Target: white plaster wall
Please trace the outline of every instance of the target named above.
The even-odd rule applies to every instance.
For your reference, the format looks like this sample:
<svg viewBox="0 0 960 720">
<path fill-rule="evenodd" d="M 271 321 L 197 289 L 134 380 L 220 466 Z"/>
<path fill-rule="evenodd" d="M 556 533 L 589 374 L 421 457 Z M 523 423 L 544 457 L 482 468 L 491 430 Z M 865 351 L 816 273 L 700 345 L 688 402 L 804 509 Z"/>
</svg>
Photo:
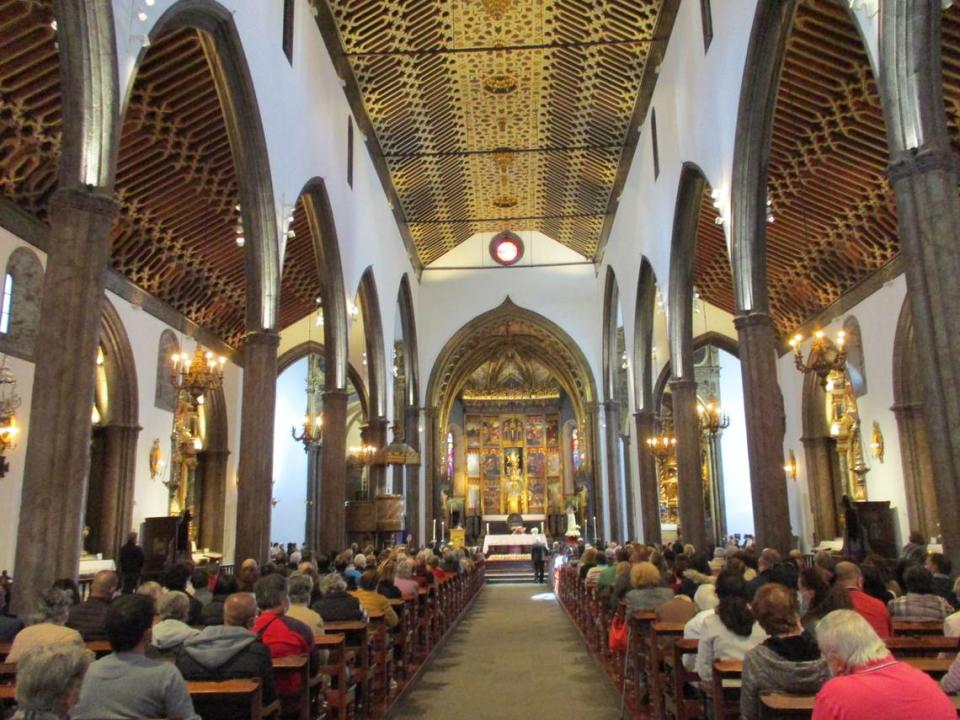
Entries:
<svg viewBox="0 0 960 720">
<path fill-rule="evenodd" d="M 870 470 L 867 476 L 867 491 L 869 500 L 889 500 L 894 508 L 901 538 L 906 538 L 909 532 L 905 489 L 903 479 L 899 440 L 895 418 L 890 408 L 894 405 L 892 365 L 894 342 L 898 316 L 906 293 L 905 277 L 902 274 L 822 329 L 832 338 L 848 316 L 856 316 L 861 328 L 867 391 L 858 401 L 866 460 Z M 788 480 L 791 521 L 794 532 L 801 536 L 802 543 L 809 548 L 813 530 L 813 516 L 809 501 L 810 495 L 802 443 L 802 399 L 803 375 L 795 369 L 792 354 L 787 353 L 778 360 L 779 381 L 783 394 L 787 421 L 784 445 L 784 456 L 792 447 L 798 461 L 798 480 Z M 879 422 L 885 443 L 885 462 L 881 464 L 871 454 L 869 447 L 873 421 Z M 809 353 L 809 339 L 801 344 L 804 356 Z"/>
<path fill-rule="evenodd" d="M 24 464 L 29 434 L 29 421 L 34 371 L 34 364 L 11 356 L 4 356 L 6 364 L 12 371 L 17 382 L 16 391 L 22 402 L 16 413 L 17 423 L 20 428 L 18 446 L 7 451 L 5 457 L 10 469 L 0 481 L 0 525 L 0 570 L 5 570 L 13 576 L 16 552 L 19 512 L 23 482 Z M 0 226 L 0 268 L 5 268 L 10 255 L 17 247 L 26 247 L 35 253 L 45 266 L 45 255 Z M 0 283 L 4 279 L 0 273 Z"/>
</svg>

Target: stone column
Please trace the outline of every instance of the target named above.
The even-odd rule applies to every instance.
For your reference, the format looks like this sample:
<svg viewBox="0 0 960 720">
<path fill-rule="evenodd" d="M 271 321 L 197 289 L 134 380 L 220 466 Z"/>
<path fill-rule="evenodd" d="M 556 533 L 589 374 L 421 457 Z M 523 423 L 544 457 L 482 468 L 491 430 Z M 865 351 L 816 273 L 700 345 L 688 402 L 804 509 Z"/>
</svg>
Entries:
<svg viewBox="0 0 960 720">
<path fill-rule="evenodd" d="M 323 443 L 311 443 L 304 448 L 307 455 L 307 489 L 304 538 L 310 549 L 319 550 L 321 517 L 320 507 L 322 452 Z"/>
<path fill-rule="evenodd" d="M 759 547 L 772 547 L 783 553 L 792 547 L 792 539 L 783 456 L 783 441 L 785 430 L 785 419 L 782 396 L 778 384 L 776 363 L 777 344 L 771 317 L 765 313 L 755 312 L 735 317 L 735 323 L 738 333 L 743 389 L 747 444 L 756 539 Z"/>
<path fill-rule="evenodd" d="M 835 452 L 829 437 L 805 437 L 800 438 L 804 448 L 806 476 L 811 508 L 813 512 L 816 536 L 818 541 L 831 540 L 839 535 L 839 525 L 837 517 L 838 501 L 835 497 L 833 485 L 833 456 Z"/>
<path fill-rule="evenodd" d="M 908 0 L 884 0 L 880 38 L 880 75 L 891 161 L 887 173 L 895 195 L 901 250 L 906 260 L 906 276 L 917 349 L 916 366 L 924 386 L 924 412 L 935 474 L 934 483 L 945 553 L 957 568 L 960 564 L 960 468 L 960 313 L 956 312 L 960 298 L 960 244 L 960 197 L 957 192 L 959 173 L 944 108 L 940 3 L 919 3 Z"/>
<path fill-rule="evenodd" d="M 618 441 L 619 413 L 619 402 L 608 399 L 604 404 L 605 424 L 606 489 L 609 505 L 609 527 L 604 537 L 607 541 L 615 539 L 622 543 L 626 539 L 623 533 L 623 527 L 620 516 L 620 503 L 622 495 L 622 482 L 620 470 Z"/>
<path fill-rule="evenodd" d="M 602 510 L 603 484 L 599 448 L 599 417 L 600 407 L 598 403 L 587 403 L 584 408 L 585 416 L 580 439 L 582 449 L 586 443 L 586 452 L 589 463 L 586 468 L 592 476 L 592 487 L 589 488 L 588 507 L 584 511 L 587 532 L 582 532 L 584 538 L 592 541 L 596 538 L 608 537 L 610 533 L 606 526 Z M 593 527 L 589 526 L 594 517 L 596 521 Z"/>
<path fill-rule="evenodd" d="M 419 520 L 420 508 L 420 466 L 408 465 L 404 467 L 404 483 L 403 490 L 405 507 L 407 519 L 407 532 L 412 534 L 415 542 L 420 541 L 420 524 Z M 405 410 L 404 418 L 404 438 L 406 443 L 416 450 L 420 451 L 419 411 L 417 407 L 407 406 Z M 421 456 L 421 466 L 424 461 Z"/>
<path fill-rule="evenodd" d="M 427 407 L 424 410 L 424 424 L 425 428 L 424 443 L 424 449 L 421 455 L 421 461 L 425 466 L 425 501 L 426 505 L 424 535 L 427 542 L 431 540 L 433 524 L 435 519 L 439 528 L 440 514 L 440 490 L 436 481 L 437 467 L 436 447 L 437 435 L 437 408 Z"/>
<path fill-rule="evenodd" d="M 675 378 L 670 380 L 673 408 L 674 427 L 677 439 L 677 455 L 679 522 L 682 542 L 693 544 L 697 551 L 706 552 L 706 534 L 703 486 L 700 459 L 700 429 L 697 409 L 696 380 Z"/>
<path fill-rule="evenodd" d="M 345 524 L 346 462 L 347 391 L 343 390 L 326 390 L 323 395 L 323 406 L 324 428 L 321 456 L 320 486 L 317 493 L 319 506 L 318 535 L 317 547 L 320 552 L 331 555 L 343 549 L 346 542 Z"/>
<path fill-rule="evenodd" d="M 938 510 L 934 480 L 936 474 L 932 465 L 925 418 L 923 414 L 923 404 L 914 402 L 895 404 L 892 408 L 896 419 L 903 475 L 905 487 L 910 528 L 920 531 L 926 538 L 935 537 L 939 531 L 940 514 Z"/>
<path fill-rule="evenodd" d="M 13 611 L 21 614 L 34 611 L 38 595 L 60 577 L 76 577 L 79 559 L 92 427 L 90 405 L 94 395 L 96 351 L 99 343 L 104 277 L 110 251 L 110 232 L 117 207 L 114 198 L 95 189 L 60 188 L 54 193 L 49 206 L 50 233 L 39 324 L 35 345 L 35 366 L 21 499 L 14 575 L 17 585 Z"/>
<path fill-rule="evenodd" d="M 198 456 L 199 466 L 199 475 L 203 478 L 200 489 L 198 545 L 202 548 L 209 548 L 218 552 L 222 551 L 224 538 L 224 522 L 226 483 L 226 467 L 229 451 L 223 449 L 203 450 Z"/>
<path fill-rule="evenodd" d="M 253 558 L 261 564 L 269 557 L 272 486 L 273 445 L 275 414 L 278 334 L 271 330 L 261 330 L 249 333 L 245 336 L 241 420 L 235 561 L 238 565 L 248 558 Z"/>
<path fill-rule="evenodd" d="M 636 534 L 634 528 L 634 516 L 635 512 L 634 499 L 634 489 L 631 474 L 630 451 L 630 436 L 626 434 L 620 434 L 618 431 L 618 441 L 622 443 L 623 453 L 623 484 L 625 499 L 626 515 L 624 523 L 624 535 L 623 540 L 636 539 Z"/>
<path fill-rule="evenodd" d="M 638 482 L 641 518 L 644 542 L 658 548 L 661 543 L 661 531 L 659 505 L 659 482 L 655 458 L 646 446 L 646 439 L 656 433 L 655 413 L 647 409 L 634 413 L 638 464 Z"/>
<path fill-rule="evenodd" d="M 106 461 L 103 466 L 100 523 L 100 546 L 105 556 L 114 559 L 118 558 L 120 548 L 126 541 L 127 534 L 132 530 L 133 499 L 137 441 L 141 428 L 136 425 L 108 425 L 103 428 L 105 443 L 104 453 Z"/>
<path fill-rule="evenodd" d="M 386 446 L 388 421 L 385 417 L 371 418 L 367 424 L 366 442 L 379 450 Z M 369 475 L 371 500 L 386 492 L 386 466 L 379 464 L 369 465 Z"/>
</svg>

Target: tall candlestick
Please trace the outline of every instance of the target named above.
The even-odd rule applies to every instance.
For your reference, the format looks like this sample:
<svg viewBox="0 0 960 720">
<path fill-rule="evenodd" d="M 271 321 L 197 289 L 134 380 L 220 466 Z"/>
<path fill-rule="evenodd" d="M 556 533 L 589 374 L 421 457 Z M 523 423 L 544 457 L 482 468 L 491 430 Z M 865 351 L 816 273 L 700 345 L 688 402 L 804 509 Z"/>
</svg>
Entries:
<svg viewBox="0 0 960 720">
<path fill-rule="evenodd" d="M 486 534 L 489 535 L 490 533 L 490 525 L 489 523 L 490 522 L 486 523 Z"/>
<path fill-rule="evenodd" d="M 432 534 L 432 541 L 435 542 L 436 540 L 436 526 L 437 522 L 436 518 L 433 519 Z"/>
<path fill-rule="evenodd" d="M 596 516 L 593 516 L 594 533 L 593 534 L 594 542 L 598 541 L 597 540 L 597 521 Z"/>
<path fill-rule="evenodd" d="M 441 537 L 440 535 L 441 542 L 445 542 L 445 521 L 442 520 L 441 523 Z"/>
</svg>

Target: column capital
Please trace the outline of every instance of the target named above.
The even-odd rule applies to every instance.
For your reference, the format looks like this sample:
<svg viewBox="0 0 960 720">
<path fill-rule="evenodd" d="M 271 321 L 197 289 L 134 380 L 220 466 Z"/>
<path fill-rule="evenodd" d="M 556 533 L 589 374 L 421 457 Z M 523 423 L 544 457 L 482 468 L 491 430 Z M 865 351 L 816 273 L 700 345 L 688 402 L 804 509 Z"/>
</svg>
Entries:
<svg viewBox="0 0 960 720">
<path fill-rule="evenodd" d="M 279 347 L 280 340 L 280 336 L 278 332 L 272 329 L 260 329 L 246 332 L 243 339 L 243 344 L 244 348 L 251 347 L 271 347 L 275 349 Z"/>
<path fill-rule="evenodd" d="M 741 314 L 734 317 L 734 326 L 738 331 L 748 329 L 754 327 L 773 327 L 773 320 L 769 313 L 758 311 L 752 311 L 745 314 Z"/>
<path fill-rule="evenodd" d="M 891 184 L 901 179 L 914 175 L 921 175 L 931 171 L 937 171 L 958 172 L 958 160 L 951 150 L 949 146 L 943 149 L 929 145 L 925 145 L 915 149 L 901 151 L 893 157 L 887 168 L 887 174 Z"/>
<path fill-rule="evenodd" d="M 601 403 L 594 401 L 583 403 L 584 412 L 588 415 L 592 415 L 598 413 Z"/>
<path fill-rule="evenodd" d="M 655 422 L 657 418 L 657 414 L 654 410 L 648 409 L 642 409 L 633 413 L 634 419 L 639 422 Z"/>
<path fill-rule="evenodd" d="M 613 399 L 604 401 L 603 406 L 604 410 L 608 413 L 615 412 L 619 412 L 620 408 L 620 402 L 617 400 L 611 400 Z"/>
<path fill-rule="evenodd" d="M 78 211 L 90 213 L 105 218 L 113 219 L 119 210 L 120 204 L 113 193 L 100 188 L 59 187 L 55 190 L 51 197 L 50 204 L 51 215 L 59 210 Z"/>
<path fill-rule="evenodd" d="M 431 406 L 427 406 L 420 409 L 424 414 L 425 419 L 434 419 L 438 414 L 438 408 Z"/>
<path fill-rule="evenodd" d="M 696 380 L 691 378 L 682 378 L 672 377 L 668 382 L 668 384 L 672 390 L 695 390 L 697 386 Z"/>
</svg>

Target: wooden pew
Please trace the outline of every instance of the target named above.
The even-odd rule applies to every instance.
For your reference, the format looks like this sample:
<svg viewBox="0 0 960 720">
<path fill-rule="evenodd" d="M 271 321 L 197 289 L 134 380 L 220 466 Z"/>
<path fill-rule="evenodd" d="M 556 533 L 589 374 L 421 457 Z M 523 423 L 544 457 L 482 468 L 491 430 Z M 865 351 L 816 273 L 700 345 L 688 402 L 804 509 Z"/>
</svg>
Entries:
<svg viewBox="0 0 960 720">
<path fill-rule="evenodd" d="M 299 720 L 310 720 L 310 685 L 309 658 L 305 655 L 293 655 L 271 659 L 275 675 L 294 674 L 299 676 L 300 683 Z"/>
<path fill-rule="evenodd" d="M 885 643 L 893 655 L 899 659 L 915 656 L 933 656 L 943 653 L 955 654 L 960 648 L 960 638 L 929 635 L 921 636 L 897 636 L 886 639 Z"/>
<path fill-rule="evenodd" d="M 370 701 L 370 686 L 371 674 L 369 644 L 367 634 L 368 625 L 366 621 L 360 620 L 340 621 L 324 623 L 324 631 L 329 634 L 342 634 L 345 638 L 346 649 L 354 652 L 360 664 L 352 669 L 350 677 L 360 687 L 364 707 L 369 709 Z"/>
<path fill-rule="evenodd" d="M 949 671 L 950 666 L 953 661 L 952 657 L 945 658 L 933 657 L 907 657 L 902 660 L 915 668 L 920 670 L 931 676 L 933 679 L 938 680 Z"/>
<path fill-rule="evenodd" d="M 356 703 L 356 685 L 350 683 L 347 666 L 347 652 L 344 634 L 329 634 L 315 637 L 318 650 L 327 650 L 327 663 L 320 666 L 317 676 L 312 677 L 310 682 L 311 692 L 316 691 L 318 696 L 322 693 L 326 703 L 326 710 L 332 719 L 341 720 L 347 717 Z M 320 682 L 325 676 L 330 678 L 330 686 L 324 689 Z"/>
<path fill-rule="evenodd" d="M 761 693 L 761 720 L 807 720 L 811 718 L 815 699 L 815 695 L 792 695 L 781 693 Z M 950 695 L 949 697 L 955 706 L 958 716 L 960 716 L 960 696 Z"/>
<path fill-rule="evenodd" d="M 265 720 L 269 718 L 280 718 L 280 702 L 275 701 L 265 708 L 262 704 L 262 694 L 259 679 L 234 679 L 223 681 L 188 681 L 187 686 L 196 711 L 202 717 L 207 709 L 215 708 L 221 713 L 225 707 L 235 708 L 237 720 L 248 718 L 252 720 Z"/>
<path fill-rule="evenodd" d="M 85 646 L 94 653 L 95 657 L 98 659 L 111 653 L 112 649 L 108 641 L 93 641 L 85 643 Z M 2 643 L 0 646 L 0 662 L 5 661 L 10 652 L 12 643 Z"/>
<path fill-rule="evenodd" d="M 894 618 L 892 621 L 894 636 L 943 636 L 943 621 L 911 621 Z"/>
<path fill-rule="evenodd" d="M 669 685 L 669 692 L 665 694 L 664 708 L 677 720 L 691 720 L 704 717 L 704 710 L 702 697 L 697 685 L 700 679 L 698 673 L 688 670 L 683 663 L 683 659 L 690 655 L 696 655 L 698 647 L 698 640 L 681 638 L 674 642 L 671 655 L 665 658 L 672 676 L 672 681 Z"/>
<path fill-rule="evenodd" d="M 738 718 L 742 670 L 744 663 L 740 660 L 721 660 L 714 660 L 711 687 L 711 692 L 714 720 L 722 720 L 726 718 Z"/>
<path fill-rule="evenodd" d="M 649 660 L 648 680 L 649 686 L 649 697 L 652 710 L 651 715 L 655 718 L 662 717 L 664 712 L 664 694 L 670 681 L 668 664 L 665 659 L 672 654 L 673 643 L 682 638 L 685 623 L 653 622 L 650 627 L 648 656 Z"/>
</svg>

